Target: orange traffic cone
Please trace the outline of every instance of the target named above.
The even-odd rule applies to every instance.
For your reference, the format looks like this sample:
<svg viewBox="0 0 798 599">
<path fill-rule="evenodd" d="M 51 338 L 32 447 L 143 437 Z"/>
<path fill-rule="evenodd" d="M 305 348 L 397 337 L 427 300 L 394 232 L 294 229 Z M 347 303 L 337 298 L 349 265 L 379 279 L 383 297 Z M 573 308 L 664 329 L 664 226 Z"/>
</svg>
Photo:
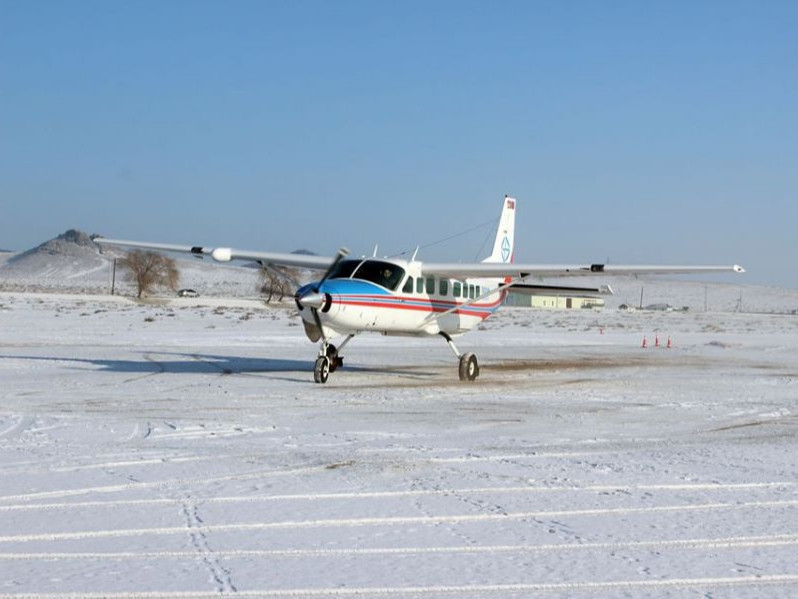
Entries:
<svg viewBox="0 0 798 599">
<path fill-rule="evenodd" d="M 668 349 L 672 348 L 672 342 L 670 336 L 668 336 L 666 346 Z"/>
<path fill-rule="evenodd" d="M 647 339 L 644 335 L 641 347 L 645 349 L 646 347 L 647 349 L 648 345 Z"/>
<path fill-rule="evenodd" d="M 660 343 L 658 335 L 656 335 L 655 338 L 655 347 L 660 347 Z"/>
</svg>

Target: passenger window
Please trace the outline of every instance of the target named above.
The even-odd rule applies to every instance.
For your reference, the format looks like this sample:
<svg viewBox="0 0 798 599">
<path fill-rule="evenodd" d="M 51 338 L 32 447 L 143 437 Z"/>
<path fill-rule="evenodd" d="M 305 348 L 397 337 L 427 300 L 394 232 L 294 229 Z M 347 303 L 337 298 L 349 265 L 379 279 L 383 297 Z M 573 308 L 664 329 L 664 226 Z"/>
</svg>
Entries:
<svg viewBox="0 0 798 599">
<path fill-rule="evenodd" d="M 413 277 L 408 277 L 408 278 L 402 290 L 403 293 L 412 293 L 413 291 Z"/>
<path fill-rule="evenodd" d="M 470 299 L 474 299 L 475 297 L 475 288 L 473 284 L 469 284 L 468 289 L 468 294 Z"/>
<path fill-rule="evenodd" d="M 424 281 L 422 277 L 419 277 L 416 281 L 416 293 L 420 293 L 419 294 L 423 293 L 424 289 Z"/>
<path fill-rule="evenodd" d="M 430 295 L 434 294 L 435 290 L 435 281 L 433 277 L 430 277 L 426 279 L 426 292 L 429 296 Z"/>
<path fill-rule="evenodd" d="M 476 288 L 476 297 L 480 297 L 481 295 L 481 286 L 478 285 Z"/>
<path fill-rule="evenodd" d="M 439 291 L 441 296 L 447 296 L 448 294 L 448 280 L 442 279 L 439 283 Z"/>
<path fill-rule="evenodd" d="M 461 289 L 462 287 L 460 282 L 456 280 L 453 284 L 453 296 L 457 298 L 461 296 Z"/>
</svg>

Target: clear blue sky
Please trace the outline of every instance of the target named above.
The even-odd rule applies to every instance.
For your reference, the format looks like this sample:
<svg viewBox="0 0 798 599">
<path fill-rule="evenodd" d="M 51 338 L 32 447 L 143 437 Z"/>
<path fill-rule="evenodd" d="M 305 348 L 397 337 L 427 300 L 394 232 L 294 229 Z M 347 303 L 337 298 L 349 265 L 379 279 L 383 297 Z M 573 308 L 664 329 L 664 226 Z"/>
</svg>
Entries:
<svg viewBox="0 0 798 599">
<path fill-rule="evenodd" d="M 343 245 L 367 254 L 378 242 L 383 254 L 430 242 L 496 217 L 504 193 L 519 198 L 516 259 L 535 262 L 742 263 L 750 270 L 745 282 L 798 287 L 798 2 L 790 1 L 373 2 L 27 1 L 0 0 L 0 248 L 27 249 L 72 227 L 115 237 L 281 251 L 306 248 L 325 254 Z M 485 236 L 484 230 L 422 251 L 421 259 L 473 259 Z"/>
</svg>

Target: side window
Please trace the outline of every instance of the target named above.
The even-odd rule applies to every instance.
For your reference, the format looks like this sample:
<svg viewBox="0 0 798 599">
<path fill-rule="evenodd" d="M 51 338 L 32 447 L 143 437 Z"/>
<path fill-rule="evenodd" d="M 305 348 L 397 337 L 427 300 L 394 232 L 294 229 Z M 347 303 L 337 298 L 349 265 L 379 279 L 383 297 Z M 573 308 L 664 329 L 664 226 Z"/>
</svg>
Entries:
<svg viewBox="0 0 798 599">
<path fill-rule="evenodd" d="M 419 294 L 423 293 L 424 289 L 424 279 L 420 276 L 416 281 L 416 293 L 420 293 Z"/>
<path fill-rule="evenodd" d="M 435 279 L 432 277 L 428 277 L 426 280 L 426 288 L 425 290 L 428 295 L 430 295 L 434 294 L 435 290 Z"/>
<path fill-rule="evenodd" d="M 480 297 L 482 293 L 481 286 L 477 285 L 476 288 L 476 297 Z"/>
<path fill-rule="evenodd" d="M 456 280 L 453 284 L 453 296 L 456 298 L 461 297 L 462 287 L 460 282 Z"/>
<path fill-rule="evenodd" d="M 468 296 L 471 300 L 475 298 L 475 288 L 473 284 L 469 284 L 468 289 Z"/>
<path fill-rule="evenodd" d="M 441 279 L 439 283 L 439 292 L 441 296 L 447 296 L 448 294 L 448 280 L 444 279 Z"/>
<path fill-rule="evenodd" d="M 413 277 L 408 277 L 402 290 L 403 293 L 412 293 L 413 291 L 413 285 L 414 281 Z"/>
</svg>

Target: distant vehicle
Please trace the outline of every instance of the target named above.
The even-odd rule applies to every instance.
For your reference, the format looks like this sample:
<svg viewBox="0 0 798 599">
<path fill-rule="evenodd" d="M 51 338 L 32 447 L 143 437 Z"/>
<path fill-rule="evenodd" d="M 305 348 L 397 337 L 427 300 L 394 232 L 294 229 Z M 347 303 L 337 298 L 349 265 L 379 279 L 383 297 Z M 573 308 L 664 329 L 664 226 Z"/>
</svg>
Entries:
<svg viewBox="0 0 798 599">
<path fill-rule="evenodd" d="M 178 297 L 185 297 L 194 298 L 199 297 L 199 293 L 196 290 L 192 289 L 182 289 L 177 292 Z"/>
<path fill-rule="evenodd" d="M 482 262 L 432 263 L 417 261 L 415 251 L 410 259 L 366 257 L 345 259 L 349 251 L 342 247 L 335 256 L 315 256 L 239 250 L 227 247 L 188 246 L 97 238 L 96 243 L 190 253 L 196 256 L 209 256 L 219 262 L 228 262 L 234 259 L 254 261 L 266 265 L 290 266 L 317 270 L 323 272 L 319 279 L 300 288 L 295 295 L 296 308 L 302 319 L 307 337 L 320 346 L 314 370 L 314 381 L 322 384 L 344 361 L 339 351 L 358 334 L 367 331 L 396 336 L 439 336 L 445 340 L 459 360 L 459 378 L 464 381 L 474 381 L 480 373 L 476 357 L 472 352 L 461 353 L 451 339 L 475 328 L 499 308 L 509 292 L 539 293 L 543 287 L 550 293 L 603 293 L 601 288 L 575 288 L 571 286 L 544 286 L 537 283 L 540 278 L 555 277 L 706 273 L 713 272 L 744 272 L 740 266 L 669 266 L 582 264 L 527 264 L 514 262 L 514 226 L 517 202 L 514 198 L 504 197 L 492 254 Z M 337 336 L 345 337 L 338 348 L 330 342 Z"/>
<path fill-rule="evenodd" d="M 669 304 L 665 303 L 655 303 L 657 304 L 652 304 L 645 306 L 644 310 L 653 311 L 659 311 L 670 312 L 674 310 L 673 306 Z"/>
</svg>

